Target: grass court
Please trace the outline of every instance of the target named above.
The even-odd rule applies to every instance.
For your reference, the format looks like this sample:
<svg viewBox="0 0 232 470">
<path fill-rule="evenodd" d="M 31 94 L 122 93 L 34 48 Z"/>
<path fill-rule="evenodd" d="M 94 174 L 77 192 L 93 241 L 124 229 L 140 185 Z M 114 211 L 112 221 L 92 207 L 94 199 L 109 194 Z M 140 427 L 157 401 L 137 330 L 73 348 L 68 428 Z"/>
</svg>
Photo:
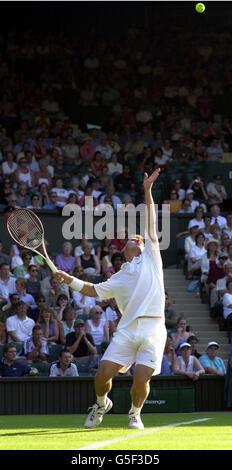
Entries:
<svg viewBox="0 0 232 470">
<path fill-rule="evenodd" d="M 84 429 L 85 415 L 44 415 L 0 416 L 0 450 L 75 450 L 169 450 L 232 450 L 232 413 L 227 413 L 192 413 L 142 414 L 145 430 L 128 430 L 127 425 L 127 415 L 106 415 L 102 424 L 97 428 L 90 430 Z"/>
</svg>

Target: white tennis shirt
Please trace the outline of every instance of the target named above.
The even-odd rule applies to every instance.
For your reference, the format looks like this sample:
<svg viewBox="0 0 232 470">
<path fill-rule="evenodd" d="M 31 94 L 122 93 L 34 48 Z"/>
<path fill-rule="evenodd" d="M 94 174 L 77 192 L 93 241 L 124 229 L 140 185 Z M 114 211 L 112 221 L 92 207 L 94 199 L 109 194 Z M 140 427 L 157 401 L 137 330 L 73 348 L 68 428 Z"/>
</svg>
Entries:
<svg viewBox="0 0 232 470">
<path fill-rule="evenodd" d="M 100 300 L 115 298 L 116 302 L 121 313 L 122 317 L 118 325 L 117 330 L 125 328 L 137 318 L 143 316 L 160 317 L 164 318 L 165 295 L 163 277 L 162 259 L 161 258 L 158 240 L 154 244 L 147 234 L 145 241 L 145 247 L 142 252 L 138 257 L 134 257 L 132 261 L 123 264 L 120 271 L 113 275 L 107 281 L 94 285 L 96 291 Z"/>
</svg>

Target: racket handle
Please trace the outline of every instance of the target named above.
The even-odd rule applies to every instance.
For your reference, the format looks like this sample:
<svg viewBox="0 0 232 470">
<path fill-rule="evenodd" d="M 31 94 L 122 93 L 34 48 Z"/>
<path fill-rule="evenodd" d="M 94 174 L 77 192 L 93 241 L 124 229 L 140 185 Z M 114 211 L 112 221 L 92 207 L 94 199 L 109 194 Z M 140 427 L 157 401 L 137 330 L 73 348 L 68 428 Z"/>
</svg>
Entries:
<svg viewBox="0 0 232 470">
<path fill-rule="evenodd" d="M 46 261 L 51 270 L 55 273 L 58 271 L 56 267 L 53 263 L 49 258 L 46 258 Z"/>
</svg>

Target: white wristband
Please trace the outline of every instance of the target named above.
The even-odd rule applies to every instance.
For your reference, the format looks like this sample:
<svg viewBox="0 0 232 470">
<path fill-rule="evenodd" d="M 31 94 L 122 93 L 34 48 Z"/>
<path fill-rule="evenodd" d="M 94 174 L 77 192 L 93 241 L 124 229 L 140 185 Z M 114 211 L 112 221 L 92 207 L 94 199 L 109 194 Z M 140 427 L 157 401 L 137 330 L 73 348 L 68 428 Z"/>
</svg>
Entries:
<svg viewBox="0 0 232 470">
<path fill-rule="evenodd" d="M 84 282 L 81 280 L 77 278 L 73 278 L 71 283 L 69 285 L 72 289 L 80 292 L 84 286 Z"/>
</svg>

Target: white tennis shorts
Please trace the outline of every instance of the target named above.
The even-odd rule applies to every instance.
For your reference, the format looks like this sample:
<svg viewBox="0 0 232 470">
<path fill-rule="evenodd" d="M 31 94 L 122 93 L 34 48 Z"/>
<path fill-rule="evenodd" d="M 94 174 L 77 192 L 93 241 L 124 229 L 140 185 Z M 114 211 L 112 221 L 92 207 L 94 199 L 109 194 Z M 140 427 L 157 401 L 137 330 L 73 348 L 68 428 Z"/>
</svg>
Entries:
<svg viewBox="0 0 232 470">
<path fill-rule="evenodd" d="M 120 372 L 125 372 L 130 368 L 132 364 L 142 364 L 155 370 L 152 375 L 156 375 L 160 373 L 163 355 L 167 334 L 163 318 L 137 318 L 126 328 L 115 333 L 111 342 L 107 348 L 102 358 L 102 360 L 110 361 L 122 365 Z"/>
</svg>

